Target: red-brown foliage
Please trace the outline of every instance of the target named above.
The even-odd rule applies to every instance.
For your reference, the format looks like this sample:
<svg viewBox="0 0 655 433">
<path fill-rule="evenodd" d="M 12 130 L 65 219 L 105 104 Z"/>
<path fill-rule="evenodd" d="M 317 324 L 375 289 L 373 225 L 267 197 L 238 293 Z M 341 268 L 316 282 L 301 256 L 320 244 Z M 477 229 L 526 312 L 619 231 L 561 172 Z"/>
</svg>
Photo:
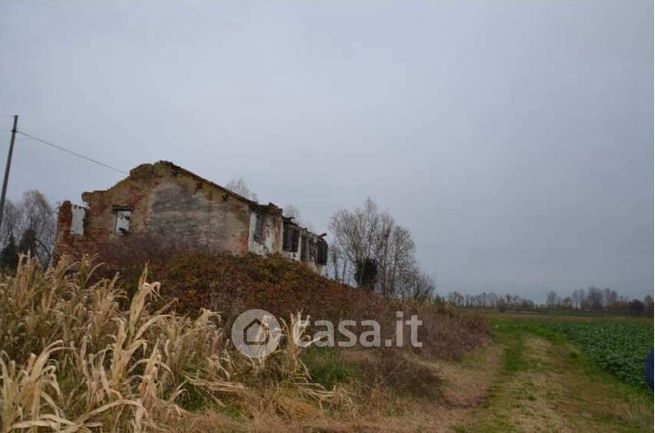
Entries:
<svg viewBox="0 0 655 433">
<path fill-rule="evenodd" d="M 369 319 L 379 321 L 383 338 L 394 337 L 396 311 L 403 311 L 405 319 L 416 313 L 423 323 L 419 330 L 419 340 L 424 343 L 419 352 L 447 360 L 456 358 L 486 341 L 489 335 L 488 324 L 480 317 L 455 311 L 443 305 L 409 303 L 386 299 L 375 293 L 338 283 L 315 273 L 299 262 L 288 261 L 277 254 L 264 258 L 255 255 L 235 256 L 225 253 L 197 252 L 178 246 L 166 246 L 149 239 L 134 239 L 129 246 L 117 248 L 119 244 L 113 244 L 100 250 L 99 257 L 105 264 L 105 273 L 120 272 L 128 287 L 133 285 L 147 260 L 149 264 L 149 279 L 161 281 L 164 300 L 177 299 L 175 307 L 181 313 L 196 314 L 203 307 L 220 313 L 228 324 L 241 312 L 254 308 L 264 309 L 282 318 L 299 311 L 313 320 L 324 319 L 335 321 L 346 319 L 358 321 Z"/>
<path fill-rule="evenodd" d="M 226 254 L 184 253 L 177 256 L 163 268 L 153 270 L 157 279 L 162 282 L 163 292 L 166 297 L 179 299 L 178 309 L 190 313 L 204 307 L 221 312 L 228 321 L 243 311 L 253 308 L 264 309 L 278 316 L 287 317 L 292 313 L 300 311 L 314 319 L 327 319 L 335 321 L 343 319 L 357 320 L 372 319 L 381 323 L 383 336 L 394 337 L 396 311 L 403 311 L 406 319 L 416 313 L 423 324 L 419 329 L 419 340 L 424 343 L 421 352 L 436 357 L 449 359 L 456 358 L 484 342 L 489 335 L 488 324 L 479 317 L 454 311 L 442 305 L 405 303 L 395 300 L 387 300 L 376 294 L 339 283 L 316 274 L 301 263 L 288 261 L 278 255 L 265 258 L 255 256 L 237 257 Z"/>
</svg>

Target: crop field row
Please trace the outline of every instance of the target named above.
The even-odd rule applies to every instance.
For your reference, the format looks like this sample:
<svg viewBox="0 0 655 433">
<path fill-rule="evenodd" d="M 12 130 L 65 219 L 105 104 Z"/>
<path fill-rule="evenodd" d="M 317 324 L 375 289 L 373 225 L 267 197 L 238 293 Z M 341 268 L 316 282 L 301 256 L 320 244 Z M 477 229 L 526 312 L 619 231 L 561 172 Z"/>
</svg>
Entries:
<svg viewBox="0 0 655 433">
<path fill-rule="evenodd" d="M 653 328 L 645 323 L 629 322 L 588 322 L 584 323 L 568 322 L 553 323 L 553 322 L 543 324 L 551 330 L 564 335 L 569 339 L 580 346 L 589 357 L 602 368 L 613 374 L 626 383 L 639 387 L 645 387 L 644 375 L 645 361 L 653 345 Z"/>
</svg>

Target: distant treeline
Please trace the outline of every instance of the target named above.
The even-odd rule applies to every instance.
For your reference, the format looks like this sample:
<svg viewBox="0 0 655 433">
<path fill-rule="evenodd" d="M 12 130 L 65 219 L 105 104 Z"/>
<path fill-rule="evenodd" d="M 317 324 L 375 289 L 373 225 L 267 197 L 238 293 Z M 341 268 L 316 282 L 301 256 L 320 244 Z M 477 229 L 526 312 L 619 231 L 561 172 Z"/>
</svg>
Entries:
<svg viewBox="0 0 655 433">
<path fill-rule="evenodd" d="M 561 296 L 555 291 L 548 292 L 545 304 L 534 303 L 534 301 L 510 294 L 500 295 L 493 292 L 486 292 L 476 295 L 467 295 L 454 291 L 448 294 L 444 299 L 447 303 L 460 308 L 494 308 L 502 312 L 507 310 L 530 311 L 558 310 L 562 311 L 603 312 L 636 315 L 653 315 L 653 296 L 647 295 L 643 300 L 619 295 L 617 291 L 609 288 L 602 289 L 591 286 L 587 290 L 579 289 L 574 291 L 568 296 Z"/>
</svg>

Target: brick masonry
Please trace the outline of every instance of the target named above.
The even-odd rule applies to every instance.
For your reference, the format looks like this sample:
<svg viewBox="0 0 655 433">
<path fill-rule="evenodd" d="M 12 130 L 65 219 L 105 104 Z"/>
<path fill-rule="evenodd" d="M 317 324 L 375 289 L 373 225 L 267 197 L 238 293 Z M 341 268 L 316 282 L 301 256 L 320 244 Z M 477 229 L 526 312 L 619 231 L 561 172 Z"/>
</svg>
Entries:
<svg viewBox="0 0 655 433">
<path fill-rule="evenodd" d="M 82 196 L 85 206 L 79 207 L 66 200 L 59 209 L 56 255 L 68 254 L 95 253 L 99 244 L 138 233 L 188 245 L 197 245 L 210 250 L 225 251 L 240 255 L 250 252 L 261 255 L 280 253 L 292 260 L 300 260 L 300 251 L 283 251 L 283 230 L 290 225 L 302 231 L 310 240 L 305 248 L 312 244 L 305 262 L 318 272 L 324 272 L 324 264 L 317 262 L 317 246 L 325 242 L 322 237 L 312 233 L 282 216 L 282 210 L 273 204 L 262 205 L 241 196 L 167 161 L 162 161 L 152 164 L 143 164 L 131 170 L 129 176 L 107 190 L 86 192 Z M 117 211 L 129 211 L 129 233 L 116 233 Z M 258 217 L 263 217 L 263 239 L 255 239 L 254 233 Z"/>
</svg>

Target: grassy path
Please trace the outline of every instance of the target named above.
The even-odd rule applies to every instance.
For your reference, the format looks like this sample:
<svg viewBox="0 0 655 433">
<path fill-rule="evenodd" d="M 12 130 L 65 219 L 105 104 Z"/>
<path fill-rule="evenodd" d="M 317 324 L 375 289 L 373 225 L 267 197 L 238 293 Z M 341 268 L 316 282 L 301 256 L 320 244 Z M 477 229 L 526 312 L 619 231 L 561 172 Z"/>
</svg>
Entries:
<svg viewBox="0 0 655 433">
<path fill-rule="evenodd" d="M 471 411 L 469 421 L 454 428 L 455 432 L 481 433 L 510 432 L 653 432 L 653 397 L 623 384 L 594 366 L 574 347 L 567 342 L 549 339 L 532 334 L 519 327 L 500 326 L 498 338 L 504 349 L 502 365 L 494 384 L 490 388 L 487 398 L 480 407 Z"/>
<path fill-rule="evenodd" d="M 406 389 L 402 392 L 388 386 L 367 387 L 368 395 L 346 410 L 322 410 L 304 400 L 280 393 L 273 402 L 278 411 L 286 416 L 272 419 L 269 410 L 244 424 L 234 423 L 222 431 L 244 432 L 329 433 L 536 433 L 545 432 L 570 433 L 604 433 L 653 432 L 653 396 L 624 383 L 597 367 L 576 347 L 559 334 L 542 332 L 539 326 L 528 326 L 525 320 L 505 316 L 492 319 L 496 324 L 496 342 L 469 354 L 460 361 L 439 361 L 416 357 L 407 357 L 406 371 L 422 374 L 413 377 L 412 384 L 420 389 L 427 377 L 436 378 L 439 396 L 421 397 L 419 393 L 408 394 Z M 372 351 L 347 352 L 348 357 L 321 358 L 332 373 L 373 362 Z M 362 376 L 352 374 L 355 381 Z"/>
</svg>

